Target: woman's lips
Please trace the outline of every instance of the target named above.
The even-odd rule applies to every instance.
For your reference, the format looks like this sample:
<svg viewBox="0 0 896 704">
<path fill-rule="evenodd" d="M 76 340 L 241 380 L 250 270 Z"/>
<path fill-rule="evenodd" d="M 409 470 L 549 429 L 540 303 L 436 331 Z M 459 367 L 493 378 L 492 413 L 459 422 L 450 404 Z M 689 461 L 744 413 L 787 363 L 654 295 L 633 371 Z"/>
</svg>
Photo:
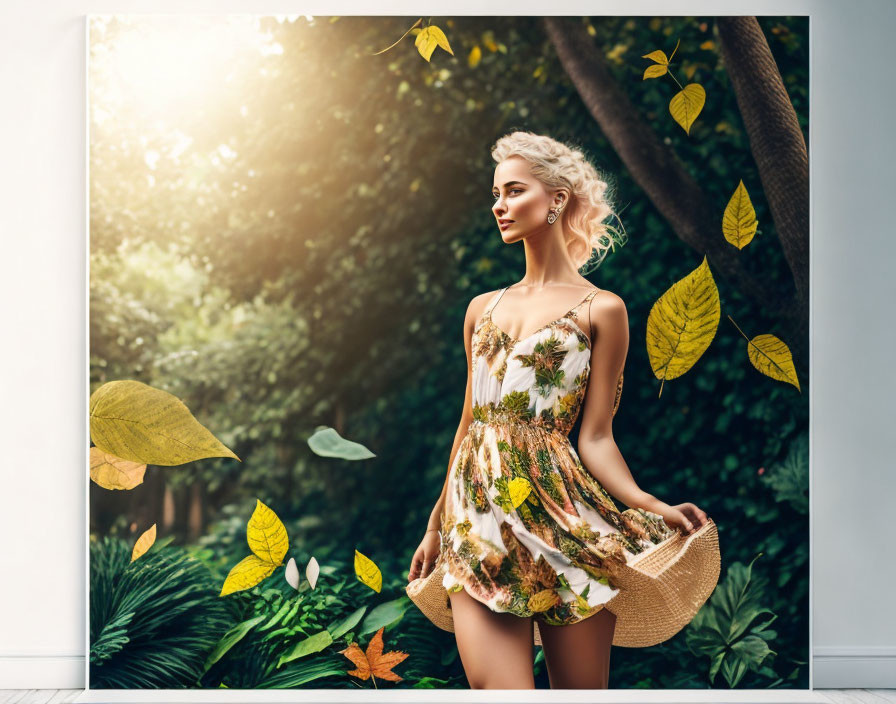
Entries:
<svg viewBox="0 0 896 704">
<path fill-rule="evenodd" d="M 499 222 L 500 229 L 503 231 L 513 224 L 513 221 L 508 221 L 504 222 Z"/>
</svg>

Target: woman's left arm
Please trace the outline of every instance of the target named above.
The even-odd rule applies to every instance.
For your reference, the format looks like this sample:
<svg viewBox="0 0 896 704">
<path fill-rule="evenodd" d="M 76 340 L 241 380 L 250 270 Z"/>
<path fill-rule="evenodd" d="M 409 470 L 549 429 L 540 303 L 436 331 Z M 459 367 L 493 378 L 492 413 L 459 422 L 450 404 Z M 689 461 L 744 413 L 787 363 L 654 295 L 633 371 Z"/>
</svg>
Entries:
<svg viewBox="0 0 896 704">
<path fill-rule="evenodd" d="M 667 524 L 687 532 L 705 523 L 707 519 L 706 514 L 690 502 L 672 507 L 639 487 L 632 475 L 615 442 L 612 431 L 613 409 L 619 379 L 623 371 L 629 344 L 629 331 L 627 311 L 623 300 L 611 292 L 604 290 L 592 299 L 589 309 L 592 341 L 591 368 L 583 408 L 582 422 L 579 435 L 578 454 L 586 470 L 613 496 L 631 508 L 640 508 L 661 515 Z"/>
</svg>

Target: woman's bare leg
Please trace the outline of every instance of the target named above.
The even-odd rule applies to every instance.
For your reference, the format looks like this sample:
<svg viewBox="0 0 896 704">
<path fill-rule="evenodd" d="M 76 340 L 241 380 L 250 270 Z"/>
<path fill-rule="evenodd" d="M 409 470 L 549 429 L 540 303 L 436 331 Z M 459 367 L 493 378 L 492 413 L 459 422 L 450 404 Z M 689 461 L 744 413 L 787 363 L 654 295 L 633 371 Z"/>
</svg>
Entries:
<svg viewBox="0 0 896 704">
<path fill-rule="evenodd" d="M 532 619 L 509 614 L 494 612 L 464 591 L 449 593 L 458 648 L 464 669 L 471 689 L 534 689 L 534 651 Z"/>
<path fill-rule="evenodd" d="M 611 646 L 617 617 L 605 608 L 577 623 L 561 626 L 546 625 L 539 621 L 538 625 L 543 645 L 551 689 L 604 689 L 608 687 Z"/>
</svg>

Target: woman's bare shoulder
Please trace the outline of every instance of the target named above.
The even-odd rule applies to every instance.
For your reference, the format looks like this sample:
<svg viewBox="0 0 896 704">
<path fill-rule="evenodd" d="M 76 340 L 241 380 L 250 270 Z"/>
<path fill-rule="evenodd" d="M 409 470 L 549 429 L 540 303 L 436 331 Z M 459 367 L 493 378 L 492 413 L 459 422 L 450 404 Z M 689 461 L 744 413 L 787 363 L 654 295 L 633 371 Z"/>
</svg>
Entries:
<svg viewBox="0 0 896 704">
<path fill-rule="evenodd" d="M 467 316 L 475 320 L 479 318 L 484 312 L 488 304 L 501 289 L 486 291 L 475 296 L 469 301 L 467 309 Z"/>
</svg>

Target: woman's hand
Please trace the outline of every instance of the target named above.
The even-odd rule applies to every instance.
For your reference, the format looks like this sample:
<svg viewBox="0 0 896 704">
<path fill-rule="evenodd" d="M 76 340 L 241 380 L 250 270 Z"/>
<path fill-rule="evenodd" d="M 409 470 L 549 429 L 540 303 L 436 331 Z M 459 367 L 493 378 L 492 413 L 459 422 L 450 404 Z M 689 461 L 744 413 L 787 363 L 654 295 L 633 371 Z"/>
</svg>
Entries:
<svg viewBox="0 0 896 704">
<path fill-rule="evenodd" d="M 707 514 L 690 501 L 673 506 L 668 506 L 665 510 L 657 512 L 663 517 L 666 524 L 672 528 L 677 529 L 685 535 L 697 530 L 708 522 Z"/>
<path fill-rule="evenodd" d="M 440 535 L 437 529 L 429 529 L 425 534 L 413 556 L 408 576 L 408 581 L 410 582 L 419 577 L 426 577 L 431 573 L 440 550 Z"/>
</svg>

